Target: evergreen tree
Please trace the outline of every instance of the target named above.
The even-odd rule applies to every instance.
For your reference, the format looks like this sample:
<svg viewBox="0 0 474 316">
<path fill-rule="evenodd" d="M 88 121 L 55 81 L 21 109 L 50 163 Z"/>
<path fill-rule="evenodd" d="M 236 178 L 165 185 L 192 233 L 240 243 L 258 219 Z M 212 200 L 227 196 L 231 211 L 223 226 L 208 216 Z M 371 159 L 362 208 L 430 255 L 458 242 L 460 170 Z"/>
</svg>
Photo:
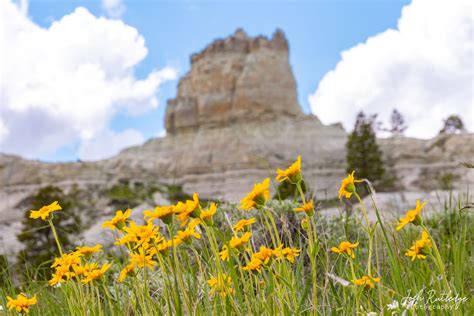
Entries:
<svg viewBox="0 0 474 316">
<path fill-rule="evenodd" d="M 464 124 L 461 118 L 457 115 L 450 115 L 444 122 L 444 126 L 442 130 L 441 129 L 440 134 L 455 134 L 461 132 L 465 132 L 466 130 L 464 126 Z"/>
<path fill-rule="evenodd" d="M 390 132 L 391 132 L 393 136 L 401 136 L 407 128 L 405 121 L 401 113 L 395 109 L 393 109 L 390 119 L 390 123 L 391 125 L 389 131 Z"/>
<path fill-rule="evenodd" d="M 346 145 L 347 155 L 346 159 L 347 163 L 347 171 L 348 173 L 355 169 L 357 178 L 366 178 L 376 187 L 384 181 L 385 170 L 381 151 L 378 146 L 374 129 L 376 125 L 376 114 L 366 118 L 364 113 L 360 112 L 357 117 L 353 132 L 349 136 Z"/>
<path fill-rule="evenodd" d="M 80 217 L 72 212 L 72 208 L 73 204 L 71 200 L 60 188 L 53 186 L 47 186 L 39 190 L 36 195 L 32 198 L 30 206 L 26 211 L 23 217 L 22 224 L 22 231 L 17 235 L 17 239 L 24 245 L 24 249 L 17 256 L 18 262 L 25 264 L 34 271 L 39 273 L 44 276 L 49 277 L 49 265 L 40 265 L 44 262 L 57 257 L 59 252 L 51 229 L 47 222 L 39 219 L 30 219 L 30 209 L 37 210 L 58 200 L 63 210 L 55 212 L 53 221 L 58 234 L 58 238 L 63 249 L 69 249 L 72 244 L 70 237 L 74 234 L 79 234 L 81 227 Z"/>
</svg>

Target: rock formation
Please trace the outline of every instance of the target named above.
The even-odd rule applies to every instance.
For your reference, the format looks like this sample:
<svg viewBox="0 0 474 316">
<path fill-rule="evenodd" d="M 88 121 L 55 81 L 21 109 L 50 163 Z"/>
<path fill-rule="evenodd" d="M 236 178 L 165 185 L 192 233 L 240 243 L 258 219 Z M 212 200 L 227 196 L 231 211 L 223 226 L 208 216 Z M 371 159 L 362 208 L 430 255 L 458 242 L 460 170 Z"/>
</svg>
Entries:
<svg viewBox="0 0 474 316">
<path fill-rule="evenodd" d="M 122 180 L 151 184 L 161 183 L 182 185 L 185 192 L 198 191 L 202 198 L 220 198 L 237 201 L 251 188 L 254 182 L 273 175 L 275 167 L 284 167 L 301 154 L 305 178 L 320 199 L 335 197 L 341 178 L 345 173 L 345 144 L 347 135 L 340 125 L 324 126 L 316 116 L 303 114 L 297 102 L 295 79 L 288 61 L 288 42 L 279 30 L 271 38 L 247 36 L 241 29 L 228 38 L 215 41 L 199 53 L 192 55 L 190 71 L 180 80 L 176 97 L 168 102 L 165 121 L 168 136 L 149 140 L 144 145 L 126 149 L 113 158 L 97 162 L 49 163 L 27 160 L 7 155 L 0 155 L 0 215 L 0 235 L 6 244 L 13 239 L 28 198 L 44 185 L 54 184 L 66 190 L 74 185 L 94 191 L 101 187 L 108 187 Z M 401 137 L 380 140 L 381 147 L 386 157 L 392 160 L 404 190 L 412 191 L 431 190 L 439 187 L 439 179 L 447 175 L 455 179 L 454 184 L 461 188 L 474 184 L 474 172 L 461 167 L 460 162 L 471 161 L 474 156 L 474 136 L 470 134 L 441 136 L 429 141 Z M 98 203 L 93 211 L 101 213 L 103 204 Z"/>
<path fill-rule="evenodd" d="M 255 38 L 250 38 L 241 30 L 237 30 L 234 35 L 222 40 L 215 41 L 200 53 L 191 56 L 191 71 L 180 80 L 176 98 L 169 101 L 166 114 L 166 128 L 168 133 L 175 134 L 188 129 L 196 129 L 202 127 L 223 126 L 240 122 L 273 120 L 285 116 L 293 117 L 301 113 L 296 94 L 296 83 L 289 64 L 288 55 L 288 42 L 281 31 L 276 31 L 271 39 L 260 36 Z"/>
</svg>

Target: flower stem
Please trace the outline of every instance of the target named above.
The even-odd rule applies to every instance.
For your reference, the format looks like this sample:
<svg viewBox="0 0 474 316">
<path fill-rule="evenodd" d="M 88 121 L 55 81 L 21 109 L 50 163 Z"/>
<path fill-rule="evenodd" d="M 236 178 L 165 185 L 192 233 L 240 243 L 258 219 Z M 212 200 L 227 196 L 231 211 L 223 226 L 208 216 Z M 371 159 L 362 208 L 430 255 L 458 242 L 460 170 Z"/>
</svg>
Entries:
<svg viewBox="0 0 474 316">
<path fill-rule="evenodd" d="M 317 253 L 316 248 L 317 239 L 316 226 L 314 222 L 314 218 L 312 216 L 310 223 L 310 229 L 308 230 L 309 240 L 309 257 L 311 265 L 312 276 L 313 282 L 313 299 L 314 307 L 313 314 L 317 316 L 317 270 L 316 257 Z M 297 181 L 296 186 L 301 198 L 303 204 L 307 203 L 306 202 L 305 196 L 303 191 L 301 185 L 302 180 L 298 182 Z"/>
<path fill-rule="evenodd" d="M 52 219 L 49 219 L 48 221 L 54 236 L 59 252 L 62 257 L 63 253 L 62 248 L 59 241 L 58 236 L 53 223 L 52 224 Z"/>
<path fill-rule="evenodd" d="M 357 192 L 354 192 L 354 194 L 358 200 L 361 206 L 366 223 L 366 228 L 368 232 L 369 238 L 369 244 L 368 259 L 367 266 L 368 272 L 368 276 L 371 277 L 372 276 L 371 271 L 371 263 L 373 243 L 373 233 L 371 229 L 370 224 L 365 206 L 365 205 L 360 197 Z"/>
<path fill-rule="evenodd" d="M 438 248 L 430 233 L 426 227 L 422 223 L 421 226 L 427 233 L 432 243 L 435 256 L 434 256 L 437 267 L 442 276 L 445 288 L 446 287 L 451 293 L 451 290 L 449 284 L 447 280 L 444 263 L 443 262 Z"/>
</svg>

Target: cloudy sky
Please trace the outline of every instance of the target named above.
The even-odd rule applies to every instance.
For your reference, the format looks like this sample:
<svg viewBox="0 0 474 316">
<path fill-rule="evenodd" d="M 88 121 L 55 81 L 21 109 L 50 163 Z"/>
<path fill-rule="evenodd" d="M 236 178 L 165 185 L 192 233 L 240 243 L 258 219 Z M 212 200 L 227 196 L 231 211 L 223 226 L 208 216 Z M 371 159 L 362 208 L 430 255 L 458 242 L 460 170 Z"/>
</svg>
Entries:
<svg viewBox="0 0 474 316">
<path fill-rule="evenodd" d="M 460 114 L 471 132 L 474 126 L 473 101 L 473 75 L 474 33 L 473 8 L 469 0 L 436 0 L 256 1 L 214 1 L 182 0 L 170 1 L 104 0 L 100 1 L 0 0 L 0 151 L 47 161 L 92 160 L 110 157 L 125 147 L 142 143 L 147 139 L 164 134 L 163 117 L 167 99 L 174 97 L 178 78 L 189 69 L 189 55 L 202 49 L 215 38 L 228 36 L 238 27 L 242 27 L 251 35 L 271 35 L 276 28 L 283 28 L 290 43 L 290 59 L 298 85 L 298 97 L 304 112 L 314 113 L 326 124 L 342 122 L 347 131 L 351 129 L 357 112 L 378 113 L 380 119 L 387 120 L 392 109 L 397 108 L 404 115 L 409 126 L 406 135 L 423 138 L 434 137 L 441 127 L 443 119 L 452 113 Z"/>
</svg>

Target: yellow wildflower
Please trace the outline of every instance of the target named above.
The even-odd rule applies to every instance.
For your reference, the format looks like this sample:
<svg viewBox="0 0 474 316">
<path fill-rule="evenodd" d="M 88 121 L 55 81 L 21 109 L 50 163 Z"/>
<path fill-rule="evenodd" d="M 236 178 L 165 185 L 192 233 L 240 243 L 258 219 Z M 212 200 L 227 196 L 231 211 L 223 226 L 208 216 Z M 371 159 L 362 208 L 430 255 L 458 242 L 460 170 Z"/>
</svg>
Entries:
<svg viewBox="0 0 474 316">
<path fill-rule="evenodd" d="M 193 237 L 199 239 L 201 239 L 201 235 L 197 232 L 195 231 L 195 227 L 199 224 L 199 220 L 195 221 L 192 221 L 184 231 L 177 231 L 177 233 L 175 237 L 174 238 L 174 244 L 177 245 L 183 242 L 191 242 L 191 238 Z"/>
<path fill-rule="evenodd" d="M 57 211 L 62 209 L 63 208 L 59 205 L 58 201 L 55 201 L 49 205 L 45 206 L 44 206 L 37 211 L 33 210 L 29 211 L 31 212 L 29 217 L 35 219 L 41 218 L 43 220 L 47 220 L 47 219 L 52 212 Z"/>
<path fill-rule="evenodd" d="M 82 283 L 86 284 L 95 280 L 98 280 L 102 278 L 102 277 L 112 264 L 108 263 L 104 263 L 101 268 L 99 268 L 95 266 L 84 273 L 85 278 L 81 281 Z"/>
<path fill-rule="evenodd" d="M 354 179 L 354 175 L 355 171 L 351 171 L 353 172 L 350 174 L 345 178 L 341 181 L 341 186 L 339 190 L 339 200 L 343 195 L 347 199 L 349 199 L 356 189 L 355 187 L 355 183 L 359 182 L 363 182 L 363 180 L 356 180 Z"/>
<path fill-rule="evenodd" d="M 421 224 L 421 219 L 420 214 L 422 209 L 426 204 L 426 202 L 425 202 L 421 204 L 419 200 L 417 200 L 415 209 L 407 211 L 405 217 L 399 219 L 399 222 L 397 228 L 396 226 L 396 231 L 398 231 L 408 224 L 411 223 L 417 226 Z"/>
<path fill-rule="evenodd" d="M 258 208 L 265 205 L 266 201 L 270 199 L 270 192 L 269 188 L 270 184 L 270 178 L 267 178 L 260 183 L 255 184 L 253 190 L 244 197 L 240 202 L 240 209 L 246 210 L 250 210 L 254 208 Z"/>
<path fill-rule="evenodd" d="M 159 253 L 164 254 L 166 254 L 169 248 L 171 248 L 173 245 L 173 241 L 171 240 L 163 240 L 163 241 L 156 245 L 154 248 L 150 248 L 149 253 L 154 255 L 155 254 Z"/>
<path fill-rule="evenodd" d="M 193 196 L 193 200 L 188 200 L 184 203 L 180 202 L 174 206 L 174 212 L 178 214 L 177 217 L 181 222 L 181 226 L 184 226 L 191 216 L 196 218 L 200 216 L 200 210 L 198 193 L 194 193 Z"/>
<path fill-rule="evenodd" d="M 200 215 L 200 219 L 209 225 L 212 225 L 212 218 L 215 213 L 216 213 L 217 209 L 217 207 L 215 203 L 211 203 L 208 209 L 202 211 Z"/>
<path fill-rule="evenodd" d="M 68 273 L 63 268 L 59 268 L 53 273 L 51 279 L 47 282 L 51 285 L 50 286 L 58 285 L 57 284 L 65 282 L 66 273 Z"/>
<path fill-rule="evenodd" d="M 295 261 L 295 258 L 298 256 L 301 251 L 300 249 L 287 247 L 282 250 L 282 255 L 285 256 L 286 259 L 292 263 L 296 262 Z"/>
<path fill-rule="evenodd" d="M 225 245 L 224 245 L 221 252 L 219 252 L 219 255 L 222 261 L 228 261 L 230 257 L 229 248 Z"/>
<path fill-rule="evenodd" d="M 133 264 L 128 264 L 128 265 L 123 268 L 125 269 L 122 269 L 119 275 L 119 282 L 123 282 L 127 276 L 133 272 L 135 267 L 135 265 Z"/>
<path fill-rule="evenodd" d="M 232 287 L 232 281 L 231 277 L 225 274 L 220 274 L 216 277 L 212 277 L 208 280 L 208 284 L 211 288 L 210 294 L 213 295 L 217 293 L 222 297 L 227 297 L 225 296 L 234 294 L 234 290 Z"/>
<path fill-rule="evenodd" d="M 431 241 L 427 232 L 423 230 L 422 233 L 421 239 L 417 240 L 414 244 L 405 254 L 406 256 L 411 257 L 413 262 L 416 258 L 421 260 L 425 259 L 427 254 L 429 254 L 432 246 Z"/>
<path fill-rule="evenodd" d="M 143 268 L 147 267 L 151 270 L 155 269 L 154 268 L 157 264 L 156 262 L 152 260 L 152 255 L 151 255 L 146 252 L 145 252 L 143 248 L 140 248 L 138 253 L 130 253 L 129 256 L 131 257 L 130 262 L 133 266 L 137 266 L 141 268 Z"/>
<path fill-rule="evenodd" d="M 98 269 L 98 264 L 94 263 L 88 263 L 84 265 L 77 265 L 73 266 L 73 268 L 74 272 L 77 277 L 83 275 L 85 275 L 87 271 L 88 272 L 93 270 Z"/>
<path fill-rule="evenodd" d="M 276 180 L 280 182 L 287 180 L 292 183 L 295 184 L 301 181 L 301 156 L 298 156 L 297 160 L 290 166 L 285 170 L 278 169 L 277 171 L 277 175 Z"/>
<path fill-rule="evenodd" d="M 233 229 L 237 232 L 242 230 L 246 230 L 250 224 L 256 223 L 256 219 L 255 218 L 251 218 L 249 219 L 243 219 L 238 222 L 233 227 Z"/>
<path fill-rule="evenodd" d="M 120 211 L 122 210 L 117 211 L 115 215 L 112 219 L 112 220 L 104 222 L 102 226 L 102 228 L 108 228 L 113 230 L 117 229 L 121 230 L 130 216 L 131 214 L 131 209 L 128 209 L 124 212 Z"/>
<path fill-rule="evenodd" d="M 247 266 L 241 268 L 242 270 L 249 271 L 256 271 L 260 272 L 261 269 L 264 263 L 260 259 L 253 257 L 250 262 L 247 263 Z"/>
<path fill-rule="evenodd" d="M 249 241 L 252 234 L 251 232 L 245 232 L 241 237 L 233 236 L 230 241 L 229 244 L 230 248 L 233 248 L 240 249 Z"/>
<path fill-rule="evenodd" d="M 353 280 L 352 281 L 354 284 L 360 286 L 364 286 L 365 289 L 370 289 L 375 287 L 375 283 L 379 283 L 380 282 L 380 278 L 376 278 L 367 276 L 363 276 L 362 278 Z"/>
<path fill-rule="evenodd" d="M 52 274 L 52 278 L 47 282 L 52 286 L 53 286 L 59 283 L 62 283 L 70 279 L 75 276 L 75 273 L 71 272 L 69 266 L 59 266 L 55 268 L 55 272 Z M 73 265 L 72 267 L 73 269 L 78 265 Z"/>
<path fill-rule="evenodd" d="M 123 231 L 127 234 L 115 242 L 119 245 L 130 244 L 134 244 L 134 248 L 143 247 L 148 249 L 151 243 L 159 243 L 164 238 L 158 234 L 159 227 L 155 226 L 150 220 L 146 225 L 137 225 L 133 222 L 130 222 L 130 227 L 123 227 Z"/>
<path fill-rule="evenodd" d="M 358 242 L 354 243 L 352 243 L 348 241 L 344 241 L 339 244 L 339 247 L 332 247 L 331 250 L 336 253 L 341 254 L 345 254 L 352 258 L 355 258 L 355 254 L 352 249 L 356 248 L 359 244 Z"/>
<path fill-rule="evenodd" d="M 99 275 L 98 279 L 99 277 L 100 279 L 100 270 L 105 268 L 104 273 L 108 268 L 109 267 L 104 268 L 105 264 L 101 269 L 97 263 L 87 263 L 84 265 L 79 265 L 73 266 L 74 273 L 76 277 L 84 276 L 86 279 L 89 275 L 93 280 L 94 276 L 95 276 Z"/>
<path fill-rule="evenodd" d="M 310 200 L 302 205 L 301 207 L 296 208 L 292 209 L 297 212 L 304 212 L 309 216 L 313 216 L 314 214 L 314 205 L 313 200 Z"/>
<path fill-rule="evenodd" d="M 64 267 L 68 269 L 75 265 L 76 265 L 80 264 L 81 260 L 80 258 L 81 254 L 77 252 L 70 252 L 72 253 L 67 253 L 63 254 L 60 258 L 55 258 L 55 260 L 51 266 L 51 268 L 60 267 L 58 266 Z"/>
<path fill-rule="evenodd" d="M 172 216 L 175 212 L 175 207 L 173 206 L 162 206 L 160 207 L 156 207 L 154 211 L 152 212 L 153 211 L 146 210 L 143 212 L 145 220 L 148 218 L 151 219 L 159 219 L 163 221 L 164 223 L 168 224 L 172 221 Z"/>
<path fill-rule="evenodd" d="M 270 262 L 274 255 L 274 251 L 271 249 L 264 246 L 260 246 L 260 251 L 253 254 L 252 257 L 253 258 L 259 259 L 261 261 L 265 264 L 267 264 Z"/>
<path fill-rule="evenodd" d="M 17 313 L 28 313 L 29 311 L 30 306 L 37 304 L 37 298 L 35 294 L 32 298 L 26 298 L 28 297 L 22 294 L 20 294 L 14 299 L 11 297 L 7 296 L 7 308 L 10 310 L 15 309 Z"/>
<path fill-rule="evenodd" d="M 78 247 L 76 248 L 76 252 L 81 253 L 79 254 L 87 256 L 94 253 L 101 252 L 102 245 L 100 244 L 96 244 L 95 246 L 89 247 L 88 246 Z"/>
</svg>

